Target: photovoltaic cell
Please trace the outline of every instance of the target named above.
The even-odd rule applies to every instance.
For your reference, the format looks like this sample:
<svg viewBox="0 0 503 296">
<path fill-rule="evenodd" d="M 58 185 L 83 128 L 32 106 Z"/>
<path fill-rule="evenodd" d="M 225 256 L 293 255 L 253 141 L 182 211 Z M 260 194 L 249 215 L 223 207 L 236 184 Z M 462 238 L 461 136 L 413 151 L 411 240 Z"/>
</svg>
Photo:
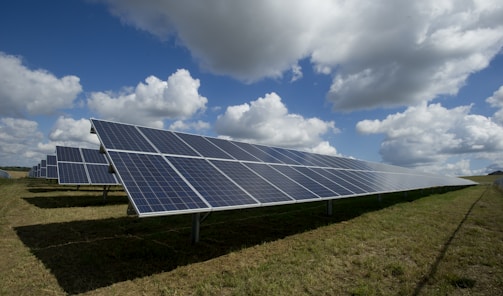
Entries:
<svg viewBox="0 0 503 296">
<path fill-rule="evenodd" d="M 109 172 L 109 165 L 107 164 L 86 164 L 86 166 L 89 176 L 89 183 L 95 185 L 103 185 L 118 184 L 118 182 L 113 174 Z"/>
<path fill-rule="evenodd" d="M 205 157 L 213 158 L 228 159 L 232 159 L 232 157 L 228 154 L 207 140 L 205 138 L 193 135 L 179 133 L 178 136 L 185 142 L 189 145 L 201 155 Z"/>
<path fill-rule="evenodd" d="M 162 153 L 167 154 L 171 154 L 193 156 L 198 156 L 200 155 L 182 141 L 172 132 L 143 127 L 139 127 L 140 130 L 157 149 Z"/>
<path fill-rule="evenodd" d="M 94 127 L 102 131 L 102 132 L 98 134 L 103 145 L 110 149 L 127 150 L 131 151 L 152 152 L 156 152 L 153 146 L 149 144 L 135 126 L 122 124 L 120 125 L 115 124 L 111 125 L 101 121 L 94 121 Z"/>
<path fill-rule="evenodd" d="M 221 173 L 206 160 L 202 159 L 184 158 L 170 157 L 168 159 L 189 182 L 205 199 L 212 207 L 225 207 L 254 204 L 258 204 L 255 200 L 241 189 L 229 179 Z"/>
<path fill-rule="evenodd" d="M 286 202 L 294 201 L 286 193 L 280 190 L 265 179 L 261 177 L 245 166 L 242 163 L 236 162 L 217 160 L 211 160 L 210 162 L 212 163 L 225 173 L 238 184 L 258 200 L 262 203 L 268 204 Z"/>
<path fill-rule="evenodd" d="M 208 210 L 209 207 L 172 168 L 161 155 L 157 155 L 141 154 L 110 151 L 108 153 L 114 166 L 120 177 L 124 187 L 133 201 L 138 213 L 145 215 L 155 215 L 156 213 L 185 212 L 193 210 Z"/>
<path fill-rule="evenodd" d="M 99 150 L 95 149 L 79 148 L 81 149 L 84 160 L 85 163 L 102 164 L 108 164 L 105 154 L 102 153 L 101 154 Z"/>
<path fill-rule="evenodd" d="M 270 166 L 266 164 L 246 163 L 245 165 L 250 168 L 259 175 L 270 182 L 283 191 L 296 200 L 318 199 L 320 197 L 318 195 L 304 187 L 300 184 L 296 182 L 274 169 Z"/>
<path fill-rule="evenodd" d="M 235 145 L 231 142 L 226 140 L 214 138 L 207 138 L 207 140 L 211 142 L 215 145 L 217 146 L 236 159 L 240 160 L 253 161 L 260 161 L 257 158 Z"/>
<path fill-rule="evenodd" d="M 237 142 L 232 143 L 236 145 L 245 151 L 261 161 L 267 163 L 282 163 L 281 161 L 275 158 L 271 155 L 261 150 L 253 144 Z"/>
<path fill-rule="evenodd" d="M 57 160 L 58 162 L 62 161 L 71 162 L 83 162 L 82 157 L 79 148 L 72 147 L 56 146 L 56 150 Z"/>
<path fill-rule="evenodd" d="M 273 165 L 272 167 L 288 177 L 316 194 L 320 197 L 333 197 L 339 195 L 328 188 L 317 182 L 298 171 L 294 168 L 289 166 L 277 165 Z"/>
<path fill-rule="evenodd" d="M 47 165 L 51 165 L 56 166 L 57 164 L 57 160 L 56 155 L 47 155 Z"/>
<path fill-rule="evenodd" d="M 49 179 L 58 179 L 58 177 L 57 166 L 53 165 L 48 165 L 46 171 L 46 178 Z"/>
<path fill-rule="evenodd" d="M 74 185 L 85 184 L 89 184 L 88 180 L 85 167 L 83 163 L 59 162 L 58 163 L 58 176 L 59 184 Z"/>
</svg>

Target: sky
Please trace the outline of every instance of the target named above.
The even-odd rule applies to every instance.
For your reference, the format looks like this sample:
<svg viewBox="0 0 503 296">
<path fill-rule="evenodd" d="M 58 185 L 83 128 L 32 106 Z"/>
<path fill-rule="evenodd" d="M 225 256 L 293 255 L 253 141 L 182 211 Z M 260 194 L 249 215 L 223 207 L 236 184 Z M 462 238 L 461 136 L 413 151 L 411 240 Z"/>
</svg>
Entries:
<svg viewBox="0 0 503 296">
<path fill-rule="evenodd" d="M 354 158 L 402 166 L 445 175 L 482 175 L 503 168 L 503 2 L 499 0 L 352 1 L 334 0 L 211 0 L 207 1 L 145 0 L 53 0 L 45 1 L 0 1 L 0 166 L 34 166 L 48 154 L 54 154 L 56 145 L 99 148 L 98 138 L 90 133 L 90 118 L 94 118 Z"/>
</svg>

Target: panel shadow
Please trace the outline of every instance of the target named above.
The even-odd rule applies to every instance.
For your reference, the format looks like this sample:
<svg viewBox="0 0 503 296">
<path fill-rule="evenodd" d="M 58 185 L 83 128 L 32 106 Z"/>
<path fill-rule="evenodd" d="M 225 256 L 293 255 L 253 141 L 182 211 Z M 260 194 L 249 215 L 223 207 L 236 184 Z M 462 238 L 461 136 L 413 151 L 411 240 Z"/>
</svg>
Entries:
<svg viewBox="0 0 503 296">
<path fill-rule="evenodd" d="M 102 195 L 81 195 L 77 196 L 73 195 L 71 196 L 45 196 L 27 197 L 23 197 L 23 200 L 37 207 L 45 209 L 54 208 L 88 207 L 104 206 L 113 205 L 127 204 L 128 200 L 126 195 L 108 195 L 105 201 Z"/>
<path fill-rule="evenodd" d="M 130 280 L 172 270 L 178 267 L 215 258 L 238 250 L 265 242 L 272 241 L 327 225 L 351 219 L 364 213 L 377 210 L 399 203 L 413 201 L 428 194 L 413 192 L 405 196 L 401 194 L 391 194 L 383 196 L 381 202 L 374 196 L 337 200 L 333 202 L 334 215 L 329 217 L 325 213 L 326 203 L 321 202 L 254 209 L 215 212 L 201 224 L 201 241 L 196 245 L 190 245 L 191 215 L 185 215 L 139 219 L 130 217 L 112 219 L 92 220 L 22 226 L 15 228 L 17 235 L 30 250 L 54 275 L 65 292 L 72 294 L 82 293 L 119 282 Z M 41 202 L 42 197 L 37 197 L 33 203 Z"/>
</svg>

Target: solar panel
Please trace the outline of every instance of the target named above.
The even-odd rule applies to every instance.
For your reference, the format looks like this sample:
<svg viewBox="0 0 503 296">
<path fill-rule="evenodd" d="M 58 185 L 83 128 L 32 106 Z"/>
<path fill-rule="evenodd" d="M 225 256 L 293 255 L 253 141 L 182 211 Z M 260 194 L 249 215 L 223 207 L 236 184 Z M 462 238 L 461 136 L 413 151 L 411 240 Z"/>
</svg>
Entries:
<svg viewBox="0 0 503 296">
<path fill-rule="evenodd" d="M 57 161 L 78 162 L 83 162 L 82 157 L 79 148 L 72 147 L 56 146 L 56 149 Z"/>
<path fill-rule="evenodd" d="M 204 159 L 186 158 L 170 157 L 168 159 L 176 168 L 207 202 L 214 208 L 221 207 L 226 207 L 252 205 L 259 203 L 224 174 L 223 174 L 209 162 Z"/>
<path fill-rule="evenodd" d="M 209 210 L 210 206 L 185 182 L 165 160 L 162 156 L 158 155 L 131 153 L 123 152 L 109 151 L 108 153 L 113 164 L 121 179 L 123 185 L 126 191 L 133 201 L 133 205 L 136 211 L 145 216 L 158 214 L 175 211 L 180 213 L 201 210 Z"/>
<path fill-rule="evenodd" d="M 196 152 L 172 132 L 161 130 L 143 127 L 139 127 L 140 130 L 147 138 L 161 153 L 170 154 L 194 156 L 200 155 Z"/>
<path fill-rule="evenodd" d="M 234 208 L 242 208 L 323 200 L 449 185 L 471 185 L 476 183 L 463 179 L 427 174 L 407 169 L 346 158 L 305 152 L 294 150 L 200 136 L 93 119 L 91 119 L 92 129 L 97 135 L 129 197 L 131 203 L 139 216 L 166 215 L 184 213 L 195 213 Z"/>
<path fill-rule="evenodd" d="M 70 185 L 116 185 L 120 184 L 114 174 L 110 173 L 108 160 L 105 155 L 96 149 L 81 148 L 73 147 L 57 146 L 56 149 L 57 169 L 57 173 L 56 177 L 59 184 Z"/>
<path fill-rule="evenodd" d="M 58 175 L 57 166 L 49 165 L 51 166 L 47 166 L 46 174 L 46 178 L 49 179 L 58 179 Z"/>
<path fill-rule="evenodd" d="M 56 155 L 47 155 L 47 165 L 51 165 L 56 166 L 57 164 L 57 159 Z"/>
<path fill-rule="evenodd" d="M 89 183 L 84 163 L 59 162 L 58 163 L 58 176 L 59 184 L 72 185 L 89 184 Z"/>
<path fill-rule="evenodd" d="M 87 163 L 100 164 L 108 164 L 105 154 L 99 152 L 101 151 L 94 149 L 80 148 L 81 151 L 83 156 L 83 161 Z"/>
<path fill-rule="evenodd" d="M 287 193 L 279 188 L 279 187 L 272 184 L 265 178 L 258 173 L 253 171 L 240 162 L 236 162 L 216 160 L 211 160 L 212 163 L 231 178 L 260 202 L 264 204 L 283 203 L 292 202 L 294 199 L 290 197 Z"/>
<path fill-rule="evenodd" d="M 109 166 L 108 164 L 104 165 L 98 164 L 86 164 L 86 166 L 89 176 L 89 183 L 93 185 L 111 185 L 118 184 L 118 182 L 114 174 L 110 173 Z"/>
</svg>

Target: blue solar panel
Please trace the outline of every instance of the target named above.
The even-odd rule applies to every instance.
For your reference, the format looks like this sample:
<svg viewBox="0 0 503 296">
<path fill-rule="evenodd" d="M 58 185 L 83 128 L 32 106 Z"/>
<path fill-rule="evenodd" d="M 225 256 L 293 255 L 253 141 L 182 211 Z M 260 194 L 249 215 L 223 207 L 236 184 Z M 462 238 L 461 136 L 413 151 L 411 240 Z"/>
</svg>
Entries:
<svg viewBox="0 0 503 296">
<path fill-rule="evenodd" d="M 135 209 L 140 216 L 163 215 L 193 212 L 204 212 L 221 209 L 254 207 L 258 206 L 320 200 L 387 192 L 391 192 L 436 186 L 473 184 L 472 182 L 454 178 L 430 175 L 405 169 L 347 158 L 317 154 L 281 148 L 199 136 L 92 119 L 93 130 L 97 133 L 103 147 L 107 154 Z"/>
<path fill-rule="evenodd" d="M 161 153 L 170 154 L 184 155 L 193 156 L 198 156 L 200 155 L 191 148 L 172 132 L 142 127 L 139 127 L 140 130 L 148 139 Z"/>
<path fill-rule="evenodd" d="M 88 184 L 88 179 L 85 167 L 83 163 L 62 162 L 58 162 L 58 176 L 59 184 L 73 185 Z"/>
<path fill-rule="evenodd" d="M 56 146 L 56 150 L 57 160 L 58 162 L 62 161 L 73 162 L 83 162 L 82 158 L 81 153 L 79 148 L 71 147 Z"/>
<path fill-rule="evenodd" d="M 260 145 L 253 145 L 257 148 L 281 162 L 287 164 L 297 165 L 300 164 L 300 163 L 286 155 L 282 153 L 282 149 L 270 147 L 268 147 Z"/>
<path fill-rule="evenodd" d="M 87 172 L 88 170 L 89 179 L 89 183 L 95 185 L 106 185 L 119 184 L 114 175 L 109 170 L 109 165 L 107 164 L 86 164 Z"/>
<path fill-rule="evenodd" d="M 46 169 L 46 178 L 49 179 L 58 179 L 58 177 L 57 166 L 53 165 L 48 165 Z"/>
<path fill-rule="evenodd" d="M 213 138 L 207 138 L 207 140 L 211 142 L 215 145 L 226 152 L 230 155 L 234 157 L 235 159 L 249 161 L 259 161 L 259 159 L 258 159 L 247 152 L 243 150 L 234 144 L 230 141 L 221 139 Z"/>
<path fill-rule="evenodd" d="M 84 160 L 85 163 L 102 164 L 108 164 L 105 154 L 100 152 L 99 150 L 95 149 L 79 148 L 81 149 Z"/>
<path fill-rule="evenodd" d="M 305 187 L 282 174 L 267 164 L 249 163 L 244 164 L 262 177 L 267 180 L 296 200 L 319 199 L 319 196 L 310 190 Z"/>
<path fill-rule="evenodd" d="M 45 164 L 49 165 L 53 165 L 56 166 L 57 164 L 57 160 L 56 155 L 47 155 L 47 163 Z"/>
<path fill-rule="evenodd" d="M 273 203 L 284 203 L 293 201 L 293 198 L 289 197 L 286 193 L 281 190 L 267 181 L 267 179 L 261 177 L 242 164 L 238 162 L 215 160 L 210 161 L 231 178 L 238 184 L 262 203 L 272 204 Z"/>
<path fill-rule="evenodd" d="M 337 195 L 352 195 L 353 193 L 334 181 L 325 177 L 325 176 L 321 175 L 311 168 L 305 167 L 291 167 L 295 170 L 299 172 L 327 188 L 332 192 L 336 194 Z M 323 196 L 326 197 L 330 197 L 330 192 L 329 195 Z"/>
<path fill-rule="evenodd" d="M 349 190 L 355 194 L 358 195 L 366 194 L 368 192 L 367 191 L 361 188 L 349 180 L 348 180 L 347 176 L 345 176 L 341 174 L 341 170 L 330 169 L 320 168 L 313 168 L 314 171 L 342 186 L 346 189 Z"/>
<path fill-rule="evenodd" d="M 177 134 L 180 138 L 189 145 L 201 155 L 205 157 L 213 158 L 228 159 L 232 159 L 232 157 L 228 154 L 204 138 L 199 136 L 192 135 L 188 134 L 178 133 Z"/>
<path fill-rule="evenodd" d="M 125 189 L 132 200 L 134 206 L 140 216 L 155 215 L 161 213 L 168 214 L 174 212 L 184 212 L 196 210 L 207 210 L 210 208 L 173 169 L 165 160 L 162 156 L 158 155 L 143 154 L 109 151 L 108 153 Z"/>
<path fill-rule="evenodd" d="M 96 129 L 103 130 L 98 135 L 103 145 L 109 149 L 127 150 L 132 151 L 152 152 L 156 152 L 153 146 L 148 143 L 143 135 L 139 132 L 135 126 L 122 124 L 112 124 L 108 122 L 95 120 L 93 123 Z"/>
<path fill-rule="evenodd" d="M 273 168 L 279 171 L 290 178 L 316 194 L 321 197 L 331 197 L 338 196 L 338 194 L 328 188 L 308 177 L 291 167 L 290 166 L 274 165 Z"/>
<path fill-rule="evenodd" d="M 237 142 L 232 143 L 236 145 L 248 153 L 252 155 L 256 158 L 263 162 L 270 163 L 282 163 L 281 161 L 275 158 L 271 155 L 261 150 L 254 145 L 253 144 Z"/>
<path fill-rule="evenodd" d="M 224 175 L 222 174 L 205 159 L 181 158 L 171 157 L 167 158 L 187 180 L 204 198 L 212 207 L 223 207 L 258 204 L 255 200 Z"/>
</svg>

